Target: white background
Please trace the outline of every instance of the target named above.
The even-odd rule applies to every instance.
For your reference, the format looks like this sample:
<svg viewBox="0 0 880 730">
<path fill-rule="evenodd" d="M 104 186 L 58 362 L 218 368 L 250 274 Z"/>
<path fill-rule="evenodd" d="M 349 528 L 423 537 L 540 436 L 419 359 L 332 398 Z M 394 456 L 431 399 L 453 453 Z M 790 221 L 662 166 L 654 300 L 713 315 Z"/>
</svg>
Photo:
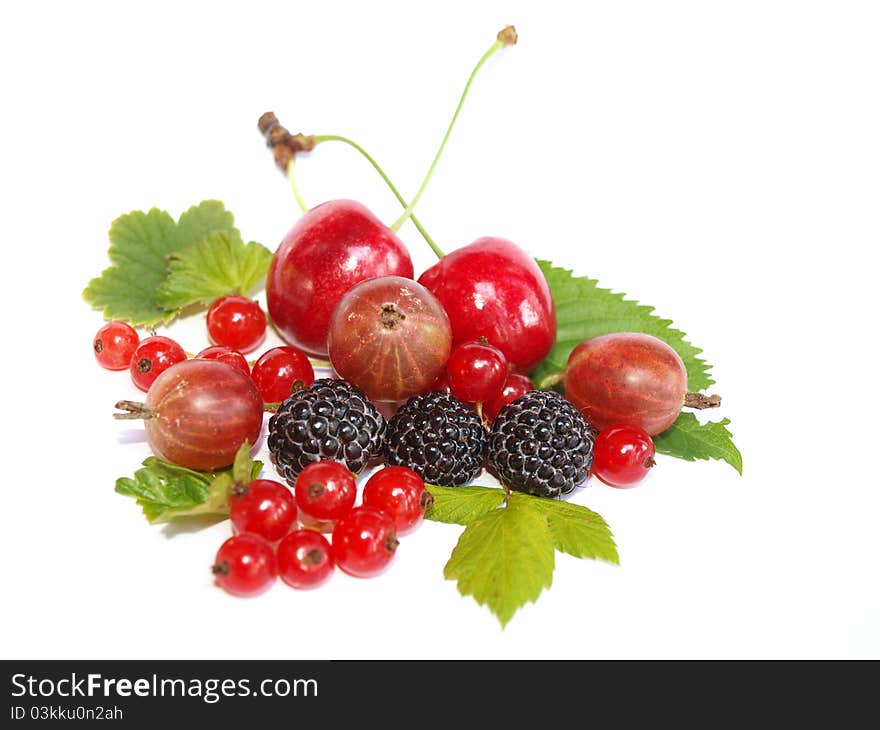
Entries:
<svg viewBox="0 0 880 730">
<path fill-rule="evenodd" d="M 880 19 L 875 2 L 748 2 L 210 3 L 19 3 L 4 10 L 0 29 L 4 351 L 0 384 L 5 425 L 0 651 L 5 658 L 707 658 L 880 657 L 878 582 L 880 495 L 876 339 L 880 180 Z M 111 419 L 114 401 L 139 395 L 124 373 L 107 373 L 94 363 L 89 344 L 103 319 L 80 298 L 84 285 L 107 265 L 108 225 L 123 212 L 157 206 L 175 215 L 204 198 L 222 199 L 245 236 L 274 248 L 298 215 L 293 199 L 255 127 L 260 113 L 271 108 L 292 131 L 347 134 L 369 149 L 405 193 L 413 194 L 435 151 L 471 67 L 506 23 L 516 24 L 521 43 L 497 55 L 483 69 L 418 214 L 440 244 L 449 250 L 486 234 L 498 235 L 654 306 L 706 350 L 724 405 L 746 465 L 743 478 L 722 462 L 687 463 L 664 457 L 646 482 L 629 492 L 590 485 L 573 498 L 604 515 L 619 541 L 620 568 L 558 556 L 553 586 L 501 631 L 495 618 L 441 576 L 460 528 L 428 523 L 403 541 L 391 570 L 372 581 L 337 575 L 317 592 L 295 592 L 280 584 L 258 600 L 235 600 L 212 586 L 208 568 L 229 524 L 191 532 L 148 526 L 132 501 L 113 493 L 115 478 L 132 474 L 149 450 L 132 425 Z M 374 173 L 352 150 L 326 143 L 299 165 L 302 193 L 312 204 L 334 197 L 357 197 L 389 223 L 400 209 Z M 198 316 L 171 330 L 191 352 L 208 344 Z M 420 273 L 433 258 L 411 224 L 401 230 Z"/>
</svg>

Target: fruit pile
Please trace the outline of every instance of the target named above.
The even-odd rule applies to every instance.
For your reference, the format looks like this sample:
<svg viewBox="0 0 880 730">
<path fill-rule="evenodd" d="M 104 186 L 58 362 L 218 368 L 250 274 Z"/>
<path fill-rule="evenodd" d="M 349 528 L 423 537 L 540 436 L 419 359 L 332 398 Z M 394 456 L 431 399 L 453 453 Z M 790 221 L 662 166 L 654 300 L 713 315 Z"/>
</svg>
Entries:
<svg viewBox="0 0 880 730">
<path fill-rule="evenodd" d="M 133 384 L 146 393 L 144 402 L 118 401 L 116 418 L 144 418 L 148 442 L 156 458 L 145 462 L 146 472 L 116 488 L 137 498 L 152 521 L 212 512 L 230 518 L 234 534 L 219 549 L 213 567 L 216 583 L 237 596 L 261 593 L 279 577 L 294 588 L 309 588 L 324 582 L 336 567 L 355 577 L 379 574 L 394 557 L 399 536 L 413 530 L 424 517 L 469 525 L 497 513 L 542 515 L 558 527 L 564 519 L 596 519 L 596 534 L 584 532 L 579 547 L 558 540 L 554 548 L 584 557 L 617 558 L 613 542 L 602 519 L 583 508 L 547 512 L 547 505 L 595 478 L 612 487 L 635 486 L 655 464 L 655 437 L 676 430 L 682 409 L 718 407 L 721 399 L 689 391 L 689 377 L 702 363 L 674 329 L 650 315 L 626 313 L 634 324 L 649 331 L 599 331 L 566 346 L 557 327 L 557 297 L 544 265 L 510 240 L 486 236 L 444 255 L 413 213 L 449 136 L 449 130 L 417 195 L 408 204 L 364 149 L 343 137 L 292 135 L 268 112 L 258 122 L 278 165 L 288 177 L 303 213 L 273 253 L 242 241 L 222 206 L 208 202 L 186 212 L 177 224 L 158 210 L 122 217 L 111 230 L 113 266 L 89 284 L 84 297 L 111 319 L 93 338 L 97 363 L 110 370 L 129 370 Z M 400 219 L 388 227 L 359 202 L 335 199 L 309 208 L 303 204 L 294 177 L 295 160 L 319 144 L 330 140 L 350 143 L 375 166 L 405 209 Z M 136 221 L 142 232 L 152 220 L 161 231 L 155 293 L 126 305 L 116 281 L 130 275 L 118 249 L 135 236 L 113 235 Z M 134 326 L 154 327 L 202 305 L 209 346 L 190 356 L 174 339 L 154 333 L 141 340 Z M 440 259 L 417 278 L 409 252 L 396 231 L 410 219 Z M 503 506 L 489 493 L 473 516 L 464 501 L 445 513 L 433 496 L 466 500 L 484 469 L 503 486 Z M 263 433 L 265 413 L 269 413 L 266 444 L 279 480 L 259 476 L 260 464 L 249 460 Z M 667 452 L 686 458 L 730 458 L 732 441 L 723 456 L 689 451 L 684 424 Z M 248 359 L 265 341 L 268 322 L 286 343 Z M 476 71 L 492 53 L 517 41 L 509 26 L 478 63 Z M 265 281 L 267 313 L 251 295 Z M 564 367 L 550 367 L 561 354 L 567 355 Z M 357 479 L 372 470 L 359 492 Z M 315 366 L 330 372 L 316 380 Z"/>
</svg>

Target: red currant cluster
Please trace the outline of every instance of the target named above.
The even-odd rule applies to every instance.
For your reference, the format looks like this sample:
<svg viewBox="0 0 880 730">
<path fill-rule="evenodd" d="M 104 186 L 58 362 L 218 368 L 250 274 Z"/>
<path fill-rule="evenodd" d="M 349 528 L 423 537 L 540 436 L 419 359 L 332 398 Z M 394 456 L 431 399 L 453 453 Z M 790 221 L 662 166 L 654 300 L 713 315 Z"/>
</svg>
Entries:
<svg viewBox="0 0 880 730">
<path fill-rule="evenodd" d="M 477 341 L 463 343 L 452 352 L 443 372 L 434 383 L 433 390 L 447 392 L 465 403 L 472 404 L 487 425 L 492 423 L 502 407 L 514 401 L 536 387 L 528 376 L 511 370 L 503 352 L 490 344 L 485 337 Z"/>
<path fill-rule="evenodd" d="M 325 582 L 337 567 L 355 577 L 370 577 L 383 572 L 395 555 L 399 536 L 411 532 L 419 525 L 432 498 L 420 477 L 411 470 L 400 467 L 388 467 L 374 473 L 363 487 L 361 504 L 356 507 L 357 487 L 355 476 L 339 462 L 319 461 L 308 466 L 297 477 L 292 491 L 280 482 L 261 479 L 233 488 L 230 500 L 230 518 L 236 534 L 224 542 L 218 551 L 213 568 L 217 584 L 236 596 L 252 596 L 264 592 L 280 577 L 285 584 L 298 589 L 313 588 Z"/>
<path fill-rule="evenodd" d="M 216 300 L 208 310 L 206 320 L 208 337 L 212 345 L 196 353 L 195 358 L 220 361 L 233 366 L 252 378 L 266 403 L 281 402 L 298 382 L 306 387 L 314 381 L 314 370 L 308 357 L 298 348 L 287 346 L 274 347 L 262 353 L 251 366 L 244 354 L 254 351 L 264 340 L 267 326 L 266 316 L 258 302 L 239 296 L 225 296 Z M 100 328 L 93 341 L 95 357 L 101 366 L 110 370 L 129 369 L 133 383 L 142 391 L 147 393 L 159 375 L 175 364 L 187 360 L 187 353 L 179 343 L 167 336 L 153 335 L 141 340 L 136 330 L 125 322 L 113 321 Z"/>
</svg>

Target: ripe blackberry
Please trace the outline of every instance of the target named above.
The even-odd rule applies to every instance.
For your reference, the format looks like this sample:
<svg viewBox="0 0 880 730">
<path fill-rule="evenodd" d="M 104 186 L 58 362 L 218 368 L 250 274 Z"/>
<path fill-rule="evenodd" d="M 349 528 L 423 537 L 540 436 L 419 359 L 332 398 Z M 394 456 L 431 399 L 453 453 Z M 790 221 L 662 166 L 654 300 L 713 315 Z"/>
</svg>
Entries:
<svg viewBox="0 0 880 730">
<path fill-rule="evenodd" d="M 444 392 L 431 392 L 414 396 L 407 401 L 389 421 L 385 447 L 385 460 L 387 465 L 410 467 L 426 482 L 446 486 L 464 485 L 481 472 L 485 458 L 487 435 L 479 417 L 459 400 Z"/>
<path fill-rule="evenodd" d="M 358 387 L 339 379 L 318 379 L 309 387 L 291 394 L 269 420 L 268 446 L 277 470 L 292 486 L 297 476 L 308 464 L 321 460 L 332 460 L 343 462 L 354 474 L 362 471 L 371 460 L 381 455 L 387 426 L 384 418 Z"/>
<path fill-rule="evenodd" d="M 531 391 L 503 408 L 494 421 L 489 437 L 488 460 L 502 482 L 510 489 L 544 497 L 557 497 L 570 492 L 579 484 L 586 480 L 593 456 L 594 438 L 589 424 L 579 410 L 556 391 Z"/>
</svg>

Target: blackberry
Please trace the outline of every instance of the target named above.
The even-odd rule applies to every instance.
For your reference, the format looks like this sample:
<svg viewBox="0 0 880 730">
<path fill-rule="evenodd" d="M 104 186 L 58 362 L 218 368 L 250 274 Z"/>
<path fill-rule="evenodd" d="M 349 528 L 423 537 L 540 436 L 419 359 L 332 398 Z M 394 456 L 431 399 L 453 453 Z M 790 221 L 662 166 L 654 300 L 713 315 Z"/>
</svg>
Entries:
<svg viewBox="0 0 880 730">
<path fill-rule="evenodd" d="M 457 486 L 467 483 L 480 473 L 485 459 L 487 435 L 479 417 L 459 400 L 445 392 L 431 392 L 414 396 L 407 401 L 389 421 L 385 449 L 385 464 L 409 467 L 421 476 L 425 482 L 446 486 Z"/>
<path fill-rule="evenodd" d="M 318 379 L 308 388 L 292 393 L 281 405 L 278 410 L 268 421 L 268 446 L 278 473 L 292 485 L 298 475 L 308 464 L 321 460 L 332 460 L 343 462 L 353 473 L 359 473 L 375 458 L 381 456 L 387 426 L 386 421 L 360 388 L 340 379 Z"/>
<path fill-rule="evenodd" d="M 494 421 L 489 437 L 488 456 L 489 464 L 503 483 L 510 489 L 544 497 L 557 497 L 570 492 L 579 484 L 586 480 L 593 458 L 594 437 L 590 425 L 579 410 L 556 391 L 531 391 L 503 408 Z"/>
</svg>

